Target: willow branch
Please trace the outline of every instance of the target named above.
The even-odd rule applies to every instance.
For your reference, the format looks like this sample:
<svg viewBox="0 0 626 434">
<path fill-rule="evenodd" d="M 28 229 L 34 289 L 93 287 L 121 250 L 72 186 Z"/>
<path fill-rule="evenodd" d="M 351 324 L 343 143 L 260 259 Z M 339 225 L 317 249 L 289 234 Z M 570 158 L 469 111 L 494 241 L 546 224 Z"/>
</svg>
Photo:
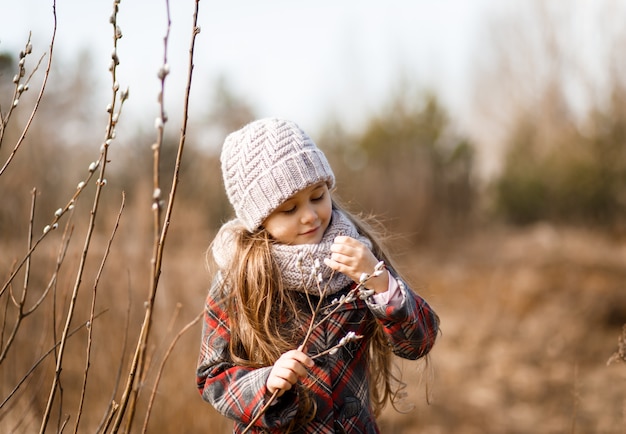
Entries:
<svg viewBox="0 0 626 434">
<path fill-rule="evenodd" d="M 132 390 L 137 378 L 141 378 L 144 367 L 144 361 L 148 338 L 150 334 L 154 304 L 160 276 L 164 249 L 169 227 L 179 180 L 179 175 L 186 136 L 187 125 L 189 110 L 189 103 L 193 72 L 193 63 L 196 37 L 201 29 L 197 26 L 199 5 L 199 0 L 196 0 L 193 21 L 193 27 L 189 52 L 188 75 L 184 101 L 183 118 L 176 160 L 167 208 L 165 214 L 163 226 L 160 226 L 160 187 L 155 185 L 153 196 L 155 201 L 153 207 L 155 218 L 155 228 L 161 227 L 159 238 L 155 240 L 153 255 L 151 262 L 152 272 L 150 290 L 138 343 L 133 359 L 125 390 L 120 403 L 120 407 L 112 429 L 113 434 L 118 431 L 127 407 L 129 407 L 128 426 L 132 423 L 137 393 Z M 160 100 L 162 108 L 161 115 L 157 120 L 158 138 L 162 140 L 162 130 L 167 119 L 163 107 L 163 100 L 164 80 L 170 70 L 166 62 L 159 72 L 162 82 Z M 167 61 L 167 38 L 166 36 L 164 61 Z M 169 2 L 165 0 L 168 12 L 168 35 L 169 33 Z M 155 145 L 157 153 L 160 146 L 158 141 Z M 129 406 L 132 395 L 132 402 Z"/>
<path fill-rule="evenodd" d="M 53 30 L 49 50 L 48 61 L 42 84 L 38 95 L 28 120 L 16 144 L 4 164 L 0 170 L 0 177 L 11 162 L 23 142 L 30 127 L 41 102 L 49 76 L 51 68 L 53 56 L 53 51 L 57 28 L 56 4 L 56 0 L 53 0 Z"/>
<path fill-rule="evenodd" d="M 55 372 L 40 429 L 40 434 L 45 432 L 59 382 L 62 368 L 67 336 L 73 317 L 85 267 L 88 253 L 91 243 L 103 188 L 106 184 L 105 176 L 108 159 L 107 160 L 108 147 L 115 134 L 114 130 L 119 115 L 115 113 L 115 109 L 119 87 L 116 78 L 116 71 L 119 61 L 117 54 L 118 29 L 114 25 L 114 50 L 110 69 L 113 83 L 111 109 L 109 113 L 109 118 L 106 130 L 105 143 L 101 148 L 100 167 L 99 177 L 96 183 L 96 187 L 83 249 L 81 255 L 74 285 L 58 352 Z M 94 173 L 98 166 L 94 161 L 89 168 L 89 172 Z M 114 4 L 114 17 L 117 13 L 118 7 L 118 0 Z M 120 105 L 122 105 L 128 93 L 121 97 Z"/>
<path fill-rule="evenodd" d="M 55 269 L 47 286 L 37 301 L 28 309 L 24 309 L 26 295 L 24 291 L 22 298 L 19 302 L 14 299 L 13 300 L 18 309 L 18 313 L 16 318 L 16 322 L 8 339 L 6 344 L 0 353 L 0 364 L 3 362 L 7 355 L 10 347 L 13 342 L 22 321 L 36 310 L 47 296 L 56 281 L 60 269 L 65 257 L 71 236 L 71 229 L 68 236 L 68 228 L 66 227 L 57 257 Z"/>
<path fill-rule="evenodd" d="M 77 413 L 74 433 L 77 434 L 83 408 L 91 357 L 91 352 L 93 332 L 93 323 L 98 286 L 103 270 L 111 249 L 112 243 L 117 231 L 125 204 L 125 194 L 122 192 L 122 200 L 113 229 L 107 243 L 101 263 L 95 278 L 92 294 L 92 300 L 89 319 L 87 323 L 88 325 L 88 337 L 86 351 L 85 367 L 84 371 L 83 380 Z"/>
</svg>

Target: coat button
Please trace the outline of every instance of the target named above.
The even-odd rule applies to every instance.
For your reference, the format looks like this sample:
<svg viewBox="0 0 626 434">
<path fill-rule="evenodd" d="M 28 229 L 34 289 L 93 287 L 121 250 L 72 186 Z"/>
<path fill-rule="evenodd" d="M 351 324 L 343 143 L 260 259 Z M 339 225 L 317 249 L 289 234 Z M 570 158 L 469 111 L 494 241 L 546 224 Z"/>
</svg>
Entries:
<svg viewBox="0 0 626 434">
<path fill-rule="evenodd" d="M 339 421 L 335 420 L 334 423 L 334 429 L 336 434 L 347 434 L 347 432 L 344 428 Z"/>
</svg>

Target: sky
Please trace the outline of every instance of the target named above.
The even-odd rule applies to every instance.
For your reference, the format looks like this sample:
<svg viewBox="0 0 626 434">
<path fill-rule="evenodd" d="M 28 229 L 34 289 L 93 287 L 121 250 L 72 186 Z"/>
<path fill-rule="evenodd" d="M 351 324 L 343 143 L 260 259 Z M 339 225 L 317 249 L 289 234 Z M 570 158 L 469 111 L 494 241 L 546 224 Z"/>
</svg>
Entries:
<svg viewBox="0 0 626 434">
<path fill-rule="evenodd" d="M 391 0 L 385 2 L 365 0 L 270 1 L 236 0 L 209 2 L 199 2 L 199 24 L 201 31 L 196 40 L 195 63 L 191 103 L 194 113 L 201 115 L 209 110 L 213 86 L 218 77 L 224 77 L 234 93 L 251 104 L 259 117 L 280 116 L 295 120 L 306 130 L 317 129 L 330 120 L 339 121 L 349 129 L 379 110 L 405 75 L 421 87 L 434 88 L 454 115 L 462 119 L 468 103 L 472 57 L 484 36 L 484 29 L 493 15 L 502 10 L 507 0 Z M 153 0 L 121 0 L 118 19 L 123 35 L 117 46 L 120 63 L 118 75 L 121 88 L 129 87 L 131 97 L 125 107 L 125 114 L 151 125 L 158 109 L 156 100 L 159 89 L 157 72 L 164 58 L 164 37 L 167 29 L 166 2 Z M 97 80 L 110 84 L 108 68 L 112 46 L 112 32 L 109 20 L 113 7 L 113 0 L 56 0 L 57 30 L 54 55 L 63 63 L 73 61 L 81 50 L 88 50 L 92 56 Z M 34 51 L 38 56 L 47 50 L 53 27 L 52 0 L 19 0 L 0 4 L 0 51 L 19 52 L 32 30 Z M 171 26 L 168 47 L 168 62 L 171 72 L 167 82 L 165 101 L 169 113 L 179 113 L 185 86 L 192 19 L 195 4 L 193 0 L 170 1 Z M 108 87 L 101 86 L 107 93 L 102 95 L 103 107 L 108 101 Z"/>
<path fill-rule="evenodd" d="M 488 116 L 480 119 L 481 102 L 477 100 L 476 76 L 489 52 L 498 42 L 492 32 L 495 24 L 509 23 L 507 40 L 538 34 L 537 16 L 522 16 L 533 4 L 568 9 L 566 22 L 558 25 L 572 28 L 567 40 L 574 53 L 590 57 L 584 64 L 599 78 L 606 63 L 597 61 L 598 48 L 610 33 L 623 29 L 621 17 L 626 7 L 626 0 L 568 0 L 567 4 L 524 0 L 319 0 L 312 2 L 281 0 L 232 0 L 221 2 L 199 2 L 199 34 L 196 39 L 193 79 L 188 133 L 204 141 L 208 130 L 200 125 L 212 108 L 213 92 L 218 79 L 223 78 L 236 96 L 249 104 L 257 117 L 277 116 L 294 120 L 313 137 L 331 122 L 341 124 L 347 131 L 355 131 L 373 115 L 381 113 L 405 80 L 410 86 L 434 91 L 449 113 L 458 133 L 470 136 L 478 147 L 479 170 L 487 175 L 497 170 L 502 150 L 498 128 Z M 129 128 L 132 133 L 151 130 L 159 110 L 157 98 L 160 88 L 157 73 L 163 62 L 167 17 L 166 0 L 121 0 L 118 21 L 123 37 L 118 43 L 118 81 L 122 89 L 129 87 L 130 93 L 118 130 L 118 137 Z M 113 0 L 56 0 L 57 32 L 54 51 L 56 65 L 70 65 L 82 51 L 88 51 L 93 61 L 94 99 L 102 108 L 102 119 L 110 97 L 110 75 L 108 70 L 112 48 L 112 29 L 109 18 L 113 10 Z M 33 49 L 32 63 L 48 49 L 53 27 L 52 0 L 0 0 L 0 51 L 19 52 L 32 31 Z M 178 132 L 186 83 L 193 14 L 195 0 L 170 0 L 170 29 L 167 53 L 170 74 L 167 79 L 165 95 L 166 110 L 171 121 L 166 127 Z M 522 82 L 510 84 L 515 87 L 526 86 L 531 78 L 522 76 Z M 524 56 L 520 53 L 516 60 L 524 65 Z M 214 144 L 215 137 L 205 140 Z"/>
</svg>

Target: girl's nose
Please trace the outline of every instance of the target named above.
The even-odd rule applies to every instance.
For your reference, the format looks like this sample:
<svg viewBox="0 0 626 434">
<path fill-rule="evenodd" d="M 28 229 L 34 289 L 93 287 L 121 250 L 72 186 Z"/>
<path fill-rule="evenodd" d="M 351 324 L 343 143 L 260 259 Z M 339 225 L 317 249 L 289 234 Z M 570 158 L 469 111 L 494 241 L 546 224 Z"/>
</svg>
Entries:
<svg viewBox="0 0 626 434">
<path fill-rule="evenodd" d="M 315 207 L 309 206 L 307 206 L 303 208 L 301 216 L 301 221 L 303 224 L 307 224 L 313 222 L 317 220 L 317 213 L 314 208 Z"/>
</svg>

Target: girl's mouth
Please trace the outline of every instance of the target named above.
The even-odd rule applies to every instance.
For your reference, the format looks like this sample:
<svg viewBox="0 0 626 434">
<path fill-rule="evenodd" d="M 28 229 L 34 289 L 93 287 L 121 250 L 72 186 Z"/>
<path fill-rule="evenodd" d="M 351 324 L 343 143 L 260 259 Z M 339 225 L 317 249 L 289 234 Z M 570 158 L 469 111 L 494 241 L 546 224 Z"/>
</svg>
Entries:
<svg viewBox="0 0 626 434">
<path fill-rule="evenodd" d="M 310 235 L 316 232 L 320 228 L 318 227 L 320 226 L 316 227 L 300 234 L 301 235 L 303 236 Z"/>
</svg>

